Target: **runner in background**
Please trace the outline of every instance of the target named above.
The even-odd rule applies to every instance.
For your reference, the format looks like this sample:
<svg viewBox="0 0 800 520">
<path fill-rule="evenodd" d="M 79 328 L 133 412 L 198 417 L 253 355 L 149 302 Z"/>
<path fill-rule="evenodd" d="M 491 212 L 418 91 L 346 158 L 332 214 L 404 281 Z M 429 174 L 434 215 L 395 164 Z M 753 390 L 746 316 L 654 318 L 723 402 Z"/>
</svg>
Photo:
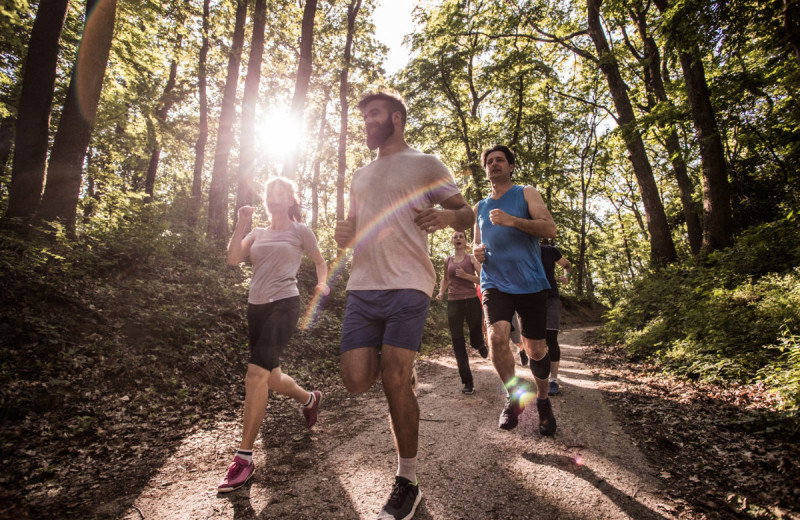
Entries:
<svg viewBox="0 0 800 520">
<path fill-rule="evenodd" d="M 548 391 L 548 395 L 555 395 L 559 393 L 558 373 L 561 355 L 558 337 L 560 326 L 560 317 L 562 305 L 555 275 L 555 265 L 557 264 L 563 268 L 564 274 L 557 279 L 560 283 L 567 284 L 572 274 L 572 265 L 555 246 L 542 244 L 541 248 L 542 262 L 548 281 L 551 287 L 547 297 L 547 308 L 546 341 L 551 364 Z"/>
<path fill-rule="evenodd" d="M 484 342 L 482 323 L 483 315 L 480 301 L 476 294 L 476 286 L 480 281 L 480 263 L 466 250 L 467 240 L 464 231 L 454 231 L 451 238 L 454 248 L 454 254 L 446 259 L 439 292 L 436 297 L 440 302 L 447 293 L 447 305 L 448 321 L 454 353 L 456 358 L 464 394 L 472 394 L 474 390 L 474 383 L 469 364 L 469 356 L 466 349 L 466 340 L 464 334 L 464 322 L 468 326 L 471 346 L 478 351 L 483 358 L 488 358 L 488 349 Z"/>
</svg>

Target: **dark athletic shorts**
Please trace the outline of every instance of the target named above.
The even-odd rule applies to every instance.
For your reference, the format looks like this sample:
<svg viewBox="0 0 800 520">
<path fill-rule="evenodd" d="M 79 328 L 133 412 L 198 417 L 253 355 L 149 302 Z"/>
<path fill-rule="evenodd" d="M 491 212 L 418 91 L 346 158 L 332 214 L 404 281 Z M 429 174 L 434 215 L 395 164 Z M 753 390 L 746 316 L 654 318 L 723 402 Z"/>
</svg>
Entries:
<svg viewBox="0 0 800 520">
<path fill-rule="evenodd" d="M 549 297 L 547 300 L 547 322 L 546 326 L 547 330 L 560 330 L 560 319 L 562 304 L 559 297 Z"/>
<path fill-rule="evenodd" d="M 483 291 L 483 304 L 488 325 L 504 320 L 511 324 L 515 310 L 518 314 L 520 322 L 522 336 L 534 340 L 545 339 L 546 335 L 547 305 L 547 289 L 536 293 L 520 294 L 510 294 L 491 288 Z"/>
<path fill-rule="evenodd" d="M 420 351 L 423 332 L 430 304 L 430 297 L 423 292 L 413 289 L 396 289 L 392 290 L 352 290 L 347 292 L 347 301 L 342 326 L 341 352 L 366 347 L 379 347 L 384 344 L 416 351 Z"/>
<path fill-rule="evenodd" d="M 270 371 L 280 366 L 280 357 L 295 330 L 300 314 L 300 300 L 299 295 L 264 304 L 248 304 L 247 314 L 248 322 L 250 353 L 249 362 Z"/>
</svg>

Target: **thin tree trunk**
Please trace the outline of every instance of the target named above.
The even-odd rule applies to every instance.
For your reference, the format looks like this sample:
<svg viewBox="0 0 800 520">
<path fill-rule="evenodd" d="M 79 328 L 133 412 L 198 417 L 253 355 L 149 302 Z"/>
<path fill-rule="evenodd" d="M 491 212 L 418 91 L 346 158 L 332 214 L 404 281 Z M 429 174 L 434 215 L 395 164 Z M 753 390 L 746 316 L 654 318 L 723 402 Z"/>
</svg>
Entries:
<svg viewBox="0 0 800 520">
<path fill-rule="evenodd" d="M 344 186 L 345 186 L 347 133 L 349 110 L 348 89 L 348 79 L 355 28 L 355 22 L 361 6 L 361 0 L 351 0 L 348 6 L 347 33 L 342 68 L 340 75 L 339 95 L 341 111 L 340 128 L 338 147 L 338 162 L 336 187 L 337 191 L 336 206 L 336 216 L 337 220 L 345 219 Z"/>
<path fill-rule="evenodd" d="M 629 158 L 633 167 L 645 209 L 648 229 L 650 233 L 651 262 L 656 265 L 661 265 L 675 261 L 677 257 L 663 207 L 653 173 L 627 92 L 627 88 L 621 76 L 618 64 L 609 47 L 600 19 L 600 10 L 601 0 L 587 0 L 588 24 L 589 32 L 599 56 L 599 65 L 605 76 L 618 114 L 618 122 L 629 153 Z"/>
<path fill-rule="evenodd" d="M 681 45 L 685 42 L 676 42 L 685 82 L 688 102 L 700 146 L 703 184 L 703 250 L 709 252 L 732 245 L 732 218 L 727 171 L 724 150 L 718 128 L 699 48 L 697 44 L 689 43 L 687 48 Z M 656 0 L 655 4 L 663 15 L 669 8 L 667 0 Z"/>
<path fill-rule="evenodd" d="M 14 155 L 7 213 L 9 217 L 32 217 L 40 205 L 44 183 L 47 154 L 50 115 L 54 93 L 59 43 L 69 5 L 69 0 L 40 0 L 30 39 L 22 80 L 22 86 L 16 122 Z"/>
<path fill-rule="evenodd" d="M 88 0 L 86 7 L 86 22 L 61 117 L 51 151 L 44 193 L 38 215 L 43 221 L 57 220 L 65 224 L 68 229 L 74 230 L 78 202 L 79 198 L 83 164 L 94 123 L 113 37 L 117 0 Z"/>
<path fill-rule="evenodd" d="M 297 125 L 301 124 L 309 86 L 312 69 L 312 59 L 314 24 L 318 0 L 307 0 L 305 5 L 302 24 L 300 47 L 300 56 L 294 93 L 291 108 L 291 113 Z M 286 178 L 295 179 L 297 175 L 297 166 L 299 151 L 299 147 L 286 154 L 284 165 L 283 174 Z"/>
<path fill-rule="evenodd" d="M 702 246 L 702 228 L 699 216 L 692 198 L 694 187 L 689 176 L 677 132 L 674 125 L 670 122 L 665 131 L 665 144 L 673 167 L 673 171 L 679 190 L 691 252 L 695 256 L 699 254 Z M 648 81 L 646 86 L 658 102 L 665 103 L 671 105 L 671 101 L 668 99 L 661 74 L 661 61 L 659 49 L 654 39 L 649 33 L 645 13 L 641 11 L 632 15 L 644 44 L 645 55 L 644 60 L 645 70 Z"/>
<path fill-rule="evenodd" d="M 614 208 L 620 224 L 621 234 L 623 241 L 623 247 L 626 257 L 631 281 L 635 278 L 635 272 L 634 274 L 632 255 L 627 238 L 627 233 L 620 209 L 620 208 L 610 196 L 609 199 Z"/>
<path fill-rule="evenodd" d="M 800 63 L 800 1 L 796 0 L 784 0 L 784 8 L 783 13 L 784 29 L 788 39 L 794 51 L 799 65 Z"/>
<path fill-rule="evenodd" d="M 579 255 L 577 263 L 577 293 L 580 297 L 584 295 L 585 282 L 584 278 L 586 266 L 587 237 L 588 233 L 587 225 L 588 215 L 588 193 L 594 172 L 594 166 L 598 150 L 598 141 L 596 136 L 597 124 L 597 120 L 596 111 L 593 111 L 587 134 L 587 141 L 581 153 L 580 168 L 581 198 L 581 219 L 579 241 Z M 590 153 L 587 166 L 587 153 Z"/>
<path fill-rule="evenodd" d="M 15 117 L 5 117 L 0 120 L 0 172 L 4 171 L 9 159 L 13 147 L 15 123 Z"/>
<path fill-rule="evenodd" d="M 266 0 L 256 0 L 253 15 L 253 31 L 251 39 L 251 47 L 245 84 L 242 106 L 242 120 L 240 138 L 240 155 L 237 190 L 236 208 L 246 205 L 252 205 L 257 198 L 254 184 L 255 154 L 255 120 L 264 46 L 266 15 Z M 234 212 L 234 219 L 238 217 L 238 212 Z"/>
<path fill-rule="evenodd" d="M 449 101 L 456 114 L 458 123 L 460 130 L 460 139 L 464 147 L 468 165 L 473 182 L 473 186 L 468 191 L 468 200 L 471 202 L 476 202 L 482 198 L 482 189 L 486 182 L 486 176 L 474 147 L 471 145 L 469 133 L 469 125 L 467 113 L 464 109 L 457 94 L 452 87 L 452 79 L 450 75 L 450 66 L 444 62 L 444 55 L 440 55 L 438 71 L 440 78 L 440 85 L 445 96 Z M 477 112 L 477 107 L 473 102 L 473 110 Z"/>
<path fill-rule="evenodd" d="M 229 188 L 228 175 L 228 165 L 230 153 L 234 139 L 233 130 L 236 96 L 244 37 L 248 0 L 237 0 L 234 31 L 231 50 L 229 56 L 226 80 L 223 95 L 218 127 L 216 148 L 209 192 L 208 233 L 212 239 L 221 242 L 227 238 L 228 232 L 228 205 L 227 201 Z"/>
<path fill-rule="evenodd" d="M 92 170 L 92 163 L 94 156 L 94 150 L 90 147 L 87 152 L 86 169 L 86 198 L 84 199 L 83 210 L 83 222 L 87 224 L 93 214 L 94 215 L 95 211 L 100 200 L 100 191 L 97 186 L 95 176 Z"/>
<path fill-rule="evenodd" d="M 318 227 L 319 211 L 319 182 L 321 165 L 323 154 L 323 148 L 325 140 L 327 118 L 327 109 L 330 98 L 330 89 L 326 87 L 324 93 L 324 102 L 322 107 L 322 111 L 316 151 L 316 155 L 313 168 L 313 175 L 311 185 L 311 193 L 312 209 L 311 224 L 312 230 L 317 231 Z"/>
<path fill-rule="evenodd" d="M 524 75 L 520 74 L 518 78 L 518 88 L 517 86 L 518 101 L 515 120 L 514 123 L 514 128 L 512 136 L 511 143 L 509 143 L 509 147 L 515 150 L 519 142 L 524 104 Z"/>
<path fill-rule="evenodd" d="M 156 120 L 155 124 L 156 130 L 156 134 L 160 132 L 160 127 L 165 121 L 171 107 L 174 103 L 174 99 L 172 93 L 176 84 L 177 69 L 178 67 L 177 61 L 174 57 L 171 63 L 169 76 L 159 103 L 159 107 L 156 111 L 155 116 Z M 153 198 L 155 182 L 160 158 L 161 148 L 159 136 L 155 134 L 154 145 L 145 179 L 145 184 L 146 202 L 150 202 Z"/>
<path fill-rule="evenodd" d="M 190 227 L 195 227 L 199 215 L 202 196 L 202 174 L 205 158 L 205 150 L 208 138 L 208 111 L 207 88 L 207 75 L 206 71 L 209 42 L 208 36 L 209 32 L 210 0 L 204 0 L 202 20 L 202 41 L 199 55 L 198 72 L 199 120 L 199 128 L 198 135 L 195 145 L 195 156 L 190 204 L 187 222 Z"/>
</svg>

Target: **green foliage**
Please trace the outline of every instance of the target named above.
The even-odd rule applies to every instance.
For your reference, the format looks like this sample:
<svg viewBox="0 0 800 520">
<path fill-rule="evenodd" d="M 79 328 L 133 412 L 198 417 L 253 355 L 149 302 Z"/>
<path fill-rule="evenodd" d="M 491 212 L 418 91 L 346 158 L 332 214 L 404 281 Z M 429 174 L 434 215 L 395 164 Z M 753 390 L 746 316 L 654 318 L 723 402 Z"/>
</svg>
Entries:
<svg viewBox="0 0 800 520">
<path fill-rule="evenodd" d="M 797 407 L 797 379 L 800 357 L 796 352 L 796 335 L 800 327 L 800 220 L 793 215 L 784 220 L 755 227 L 742 236 L 735 247 L 714 254 L 702 261 L 674 265 L 648 273 L 634 283 L 614 309 L 608 313 L 602 336 L 608 341 L 622 343 L 633 356 L 657 360 L 672 372 L 692 378 L 710 381 L 746 381 L 758 377 L 771 385 L 784 397 L 785 407 Z"/>
<path fill-rule="evenodd" d="M 800 410 L 800 335 L 791 333 L 785 328 L 775 348 L 781 354 L 776 362 L 759 370 L 758 377 L 766 383 L 779 398 L 779 408 L 787 410 Z"/>
<path fill-rule="evenodd" d="M 164 208 L 153 206 L 129 211 L 126 225 L 115 227 L 91 226 L 94 233 L 73 241 L 60 235 L 52 238 L 21 237 L 8 229 L 1 232 L 0 283 L 4 296 L 0 309 L 0 408 L 8 419 L 36 410 L 62 406 L 65 413 L 87 413 L 75 392 L 83 388 L 98 388 L 113 392 L 140 392 L 137 382 L 146 378 L 165 391 L 168 401 L 179 395 L 173 392 L 175 374 L 185 383 L 211 383 L 217 380 L 215 375 L 245 343 L 243 322 L 244 280 L 241 274 L 225 266 L 223 255 L 192 234 L 165 231 L 174 216 Z"/>
</svg>

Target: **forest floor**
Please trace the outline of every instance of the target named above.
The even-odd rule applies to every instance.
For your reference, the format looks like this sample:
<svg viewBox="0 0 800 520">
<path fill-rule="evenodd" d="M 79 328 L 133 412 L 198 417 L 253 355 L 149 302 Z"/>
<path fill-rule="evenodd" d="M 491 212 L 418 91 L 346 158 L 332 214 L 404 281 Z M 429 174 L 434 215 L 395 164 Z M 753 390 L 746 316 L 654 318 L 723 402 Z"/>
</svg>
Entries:
<svg viewBox="0 0 800 520">
<path fill-rule="evenodd" d="M 759 393 L 753 388 L 727 392 L 657 377 L 645 367 L 629 364 L 616 350 L 592 346 L 592 327 L 565 329 L 560 336 L 562 349 L 561 394 L 552 398 L 559 429 L 553 438 L 540 437 L 535 406 L 526 409 L 517 428 L 509 432 L 496 427 L 504 401 L 504 390 L 490 362 L 470 353 L 476 392 L 463 396 L 454 357 L 444 352 L 417 360 L 421 422 L 418 479 L 424 496 L 415 519 L 609 519 L 800 518 L 800 448 L 791 435 L 746 429 Z M 199 413 L 203 421 L 136 425 L 120 422 L 104 447 L 85 446 L 48 479 L 26 485 L 23 493 L 0 492 L 0 518 L 244 519 L 339 519 L 374 518 L 388 496 L 397 463 L 381 385 L 360 396 L 348 396 L 334 372 L 319 385 L 324 395 L 317 426 L 305 430 L 298 407 L 289 399 L 273 397 L 255 452 L 256 473 L 249 484 L 231 493 L 217 494 L 216 487 L 231 459 L 240 430 L 241 381 L 232 381 L 229 407 L 215 403 Z M 517 365 L 517 376 L 533 381 L 529 369 Z"/>
</svg>

